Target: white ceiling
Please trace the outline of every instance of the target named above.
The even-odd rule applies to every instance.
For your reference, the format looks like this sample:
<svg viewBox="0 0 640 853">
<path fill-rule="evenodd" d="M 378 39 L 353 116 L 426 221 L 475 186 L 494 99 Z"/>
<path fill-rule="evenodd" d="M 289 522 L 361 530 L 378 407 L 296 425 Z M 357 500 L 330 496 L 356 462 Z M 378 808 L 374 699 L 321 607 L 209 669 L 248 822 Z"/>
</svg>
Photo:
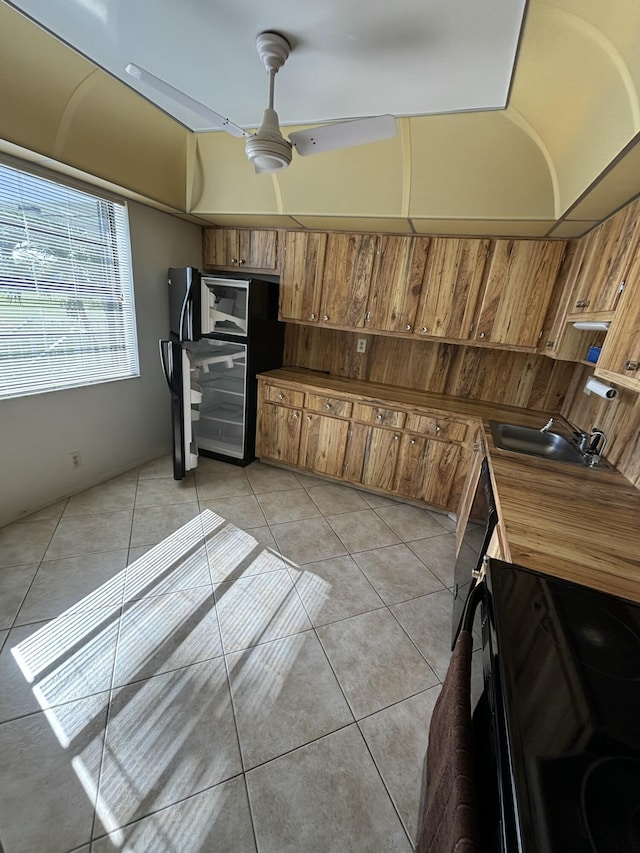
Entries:
<svg viewBox="0 0 640 853">
<path fill-rule="evenodd" d="M 124 73 L 127 62 L 139 65 L 240 125 L 251 129 L 259 124 L 267 99 L 267 76 L 255 49 L 255 37 L 261 30 L 276 30 L 288 38 L 294 50 L 277 77 L 275 105 L 282 124 L 299 124 L 388 113 L 398 116 L 503 108 L 507 101 L 526 0 L 356 0 L 176 0 L 19 0 L 10 3 L 110 73 L 137 89 L 192 129 L 199 129 L 195 119 Z"/>
</svg>

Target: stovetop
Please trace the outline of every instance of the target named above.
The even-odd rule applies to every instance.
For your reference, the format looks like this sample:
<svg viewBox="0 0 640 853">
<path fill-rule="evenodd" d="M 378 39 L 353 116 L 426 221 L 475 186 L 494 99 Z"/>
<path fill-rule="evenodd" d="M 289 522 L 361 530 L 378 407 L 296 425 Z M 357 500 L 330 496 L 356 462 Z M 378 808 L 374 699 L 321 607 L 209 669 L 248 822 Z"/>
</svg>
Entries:
<svg viewBox="0 0 640 853">
<path fill-rule="evenodd" d="M 509 767 L 522 846 L 529 853 L 640 853 L 640 605 L 526 569 L 491 560 L 488 576 L 492 653 L 497 655 L 503 721 L 508 745 Z"/>
</svg>

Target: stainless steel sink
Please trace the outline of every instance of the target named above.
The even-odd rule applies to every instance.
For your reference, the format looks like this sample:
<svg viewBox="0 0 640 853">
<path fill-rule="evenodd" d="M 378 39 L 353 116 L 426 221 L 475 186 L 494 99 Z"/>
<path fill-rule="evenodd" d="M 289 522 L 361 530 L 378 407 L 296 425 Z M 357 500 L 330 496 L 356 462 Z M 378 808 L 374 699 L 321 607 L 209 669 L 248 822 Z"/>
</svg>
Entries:
<svg viewBox="0 0 640 853">
<path fill-rule="evenodd" d="M 582 465 L 586 465 L 587 461 L 576 445 L 561 435 L 551 431 L 543 432 L 537 429 L 506 423 L 494 421 L 490 421 L 490 424 L 494 442 L 497 447 L 542 458 Z"/>
</svg>

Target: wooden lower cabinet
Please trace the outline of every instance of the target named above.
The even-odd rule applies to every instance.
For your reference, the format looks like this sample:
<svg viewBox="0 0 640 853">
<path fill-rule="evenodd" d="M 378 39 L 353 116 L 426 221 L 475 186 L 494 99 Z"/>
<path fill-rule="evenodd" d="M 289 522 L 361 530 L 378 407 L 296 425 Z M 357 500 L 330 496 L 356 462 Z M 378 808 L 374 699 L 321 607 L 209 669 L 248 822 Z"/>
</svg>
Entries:
<svg viewBox="0 0 640 853">
<path fill-rule="evenodd" d="M 469 432 L 467 423 L 446 417 L 446 413 L 423 410 L 408 411 L 384 401 L 363 398 L 353 401 L 346 392 L 300 384 L 279 384 L 260 380 L 257 447 L 256 452 L 259 458 L 298 467 L 332 478 L 457 512 L 467 473 L 469 450 L 460 440 Z M 436 433 L 435 423 L 440 427 L 436 437 L 426 436 L 424 432 Z"/>
<path fill-rule="evenodd" d="M 334 477 L 342 477 L 349 427 L 349 421 L 309 412 L 304 415 L 300 444 L 299 465 L 319 473 Z"/>
<path fill-rule="evenodd" d="M 396 465 L 399 453 L 400 435 L 397 431 L 363 424 L 353 424 L 346 455 L 345 478 L 352 482 L 391 492 L 394 486 Z"/>
<path fill-rule="evenodd" d="M 302 420 L 302 414 L 300 410 L 285 407 L 262 400 L 258 413 L 258 424 L 256 448 L 256 453 L 258 457 L 293 465 L 298 465 Z"/>
<path fill-rule="evenodd" d="M 400 495 L 422 501 L 440 507 L 456 509 L 460 494 L 460 477 L 458 471 L 462 456 L 462 445 L 407 435 L 402 437 L 401 449 L 397 468 L 395 491 Z"/>
</svg>

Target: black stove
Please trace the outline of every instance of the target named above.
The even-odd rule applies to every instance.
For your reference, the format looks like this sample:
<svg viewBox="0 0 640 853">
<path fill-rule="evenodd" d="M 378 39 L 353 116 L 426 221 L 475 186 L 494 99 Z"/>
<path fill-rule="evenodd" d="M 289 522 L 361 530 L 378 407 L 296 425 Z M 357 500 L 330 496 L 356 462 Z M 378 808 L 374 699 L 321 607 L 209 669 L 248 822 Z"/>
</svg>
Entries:
<svg viewBox="0 0 640 853">
<path fill-rule="evenodd" d="M 640 605 L 530 570 L 490 560 L 483 611 L 484 668 L 494 719 L 503 829 L 502 850 L 526 853 L 640 853 Z"/>
</svg>

